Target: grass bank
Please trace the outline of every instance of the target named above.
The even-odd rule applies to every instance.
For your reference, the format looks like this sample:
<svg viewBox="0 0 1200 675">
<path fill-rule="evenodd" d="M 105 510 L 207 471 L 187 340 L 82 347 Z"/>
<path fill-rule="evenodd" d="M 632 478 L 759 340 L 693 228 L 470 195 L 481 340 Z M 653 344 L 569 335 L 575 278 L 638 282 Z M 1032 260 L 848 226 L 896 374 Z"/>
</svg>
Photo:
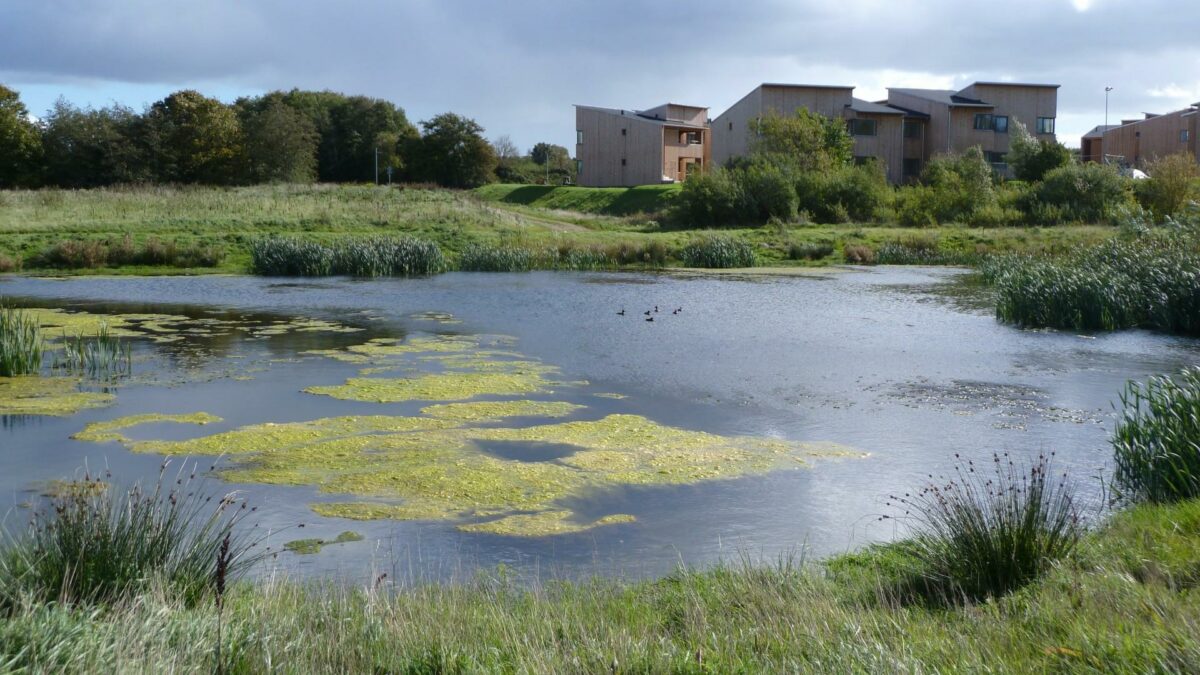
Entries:
<svg viewBox="0 0 1200 675">
<path fill-rule="evenodd" d="M 218 635 L 227 672 L 593 672 L 1196 672 L 1200 667 L 1200 602 L 1194 590 L 1200 579 L 1200 501 L 1142 507 L 1118 514 L 1103 530 L 1087 536 L 1072 557 L 1029 586 L 998 600 L 950 608 L 901 604 L 884 592 L 878 579 L 895 555 L 895 547 L 877 548 L 820 565 L 723 566 L 705 571 L 682 571 L 660 580 L 630 583 L 606 580 L 521 586 L 500 574 L 484 574 L 467 583 L 395 589 L 385 581 L 359 589 L 286 582 L 236 585 L 226 597 L 223 616 L 210 604 L 192 606 L 149 589 L 106 610 L 72 608 L 58 604 L 25 604 L 0 622 L 0 669 L 67 672 L 214 671 Z"/>
<path fill-rule="evenodd" d="M 483 201 L 610 216 L 627 216 L 641 214 L 654 218 L 666 211 L 681 190 L 681 185 L 677 184 L 638 186 L 630 188 L 595 188 L 572 186 L 551 186 L 495 184 L 478 188 L 473 192 Z"/>
<path fill-rule="evenodd" d="M 436 243 L 452 268 L 466 249 L 473 246 L 560 251 L 556 266 L 573 251 L 609 250 L 619 267 L 662 267 L 682 264 L 682 249 L 709 234 L 709 230 L 665 230 L 642 216 L 617 217 L 588 211 L 642 210 L 670 199 L 670 186 L 645 188 L 648 196 L 578 193 L 569 211 L 487 199 L 475 192 L 345 185 L 267 185 L 239 188 L 155 187 L 0 192 L 0 270 L 64 274 L 242 273 L 250 271 L 253 242 L 271 236 L 297 237 L 330 247 L 342 240 L 405 236 Z M 752 246 L 757 264 L 822 266 L 847 261 L 846 251 L 864 247 L 873 251 L 898 242 L 922 252 L 907 259 L 930 262 L 930 245 L 949 261 L 991 252 L 1055 253 L 1093 245 L 1114 236 L 1114 228 L 1097 226 L 1002 228 L 860 226 L 852 225 L 786 225 L 725 230 L 720 234 Z M 893 247 L 884 259 L 903 262 Z M 511 186 L 484 187 L 501 195 Z M 547 200 L 568 199 L 553 191 Z"/>
</svg>

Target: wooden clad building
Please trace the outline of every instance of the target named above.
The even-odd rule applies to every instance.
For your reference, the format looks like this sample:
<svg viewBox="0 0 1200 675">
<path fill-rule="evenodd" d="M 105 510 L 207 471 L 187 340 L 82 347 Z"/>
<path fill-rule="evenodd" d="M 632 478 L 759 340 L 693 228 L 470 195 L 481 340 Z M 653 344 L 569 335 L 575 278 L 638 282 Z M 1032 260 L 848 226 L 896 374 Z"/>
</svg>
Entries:
<svg viewBox="0 0 1200 675">
<path fill-rule="evenodd" d="M 683 181 L 691 172 L 704 169 L 711 160 L 711 142 L 706 108 L 669 103 L 640 111 L 576 105 L 576 153 L 578 184 L 591 187 L 622 187 Z"/>
<path fill-rule="evenodd" d="M 1189 108 L 1160 115 L 1148 114 L 1142 120 L 1123 120 L 1121 124 L 1096 128 L 1083 137 L 1084 159 L 1092 161 L 1105 161 L 1128 166 L 1140 166 L 1155 159 L 1179 153 L 1189 153 L 1199 164 L 1198 139 L 1200 132 L 1200 101 Z"/>
</svg>

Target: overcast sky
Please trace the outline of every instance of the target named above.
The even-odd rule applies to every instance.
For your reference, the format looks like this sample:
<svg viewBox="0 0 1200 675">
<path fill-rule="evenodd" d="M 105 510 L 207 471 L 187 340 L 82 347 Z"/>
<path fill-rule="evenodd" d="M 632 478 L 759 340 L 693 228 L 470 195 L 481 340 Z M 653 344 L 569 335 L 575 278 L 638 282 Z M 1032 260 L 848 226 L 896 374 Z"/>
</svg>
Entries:
<svg viewBox="0 0 1200 675">
<path fill-rule="evenodd" d="M 855 85 L 858 98 L 882 99 L 888 86 L 958 88 L 976 80 L 1010 80 L 1060 84 L 1058 133 L 1062 142 L 1077 147 L 1080 135 L 1104 120 L 1104 87 L 1112 85 L 1109 120 L 1171 110 L 1200 101 L 1200 12 L 1192 0 L 743 0 L 636 3 L 626 0 L 347 0 L 337 3 L 315 0 L 0 0 L 0 81 L 19 90 L 32 113 L 40 115 L 61 95 L 80 105 L 126 104 L 138 108 L 180 88 L 195 88 L 226 101 L 275 89 L 328 89 L 389 99 L 404 108 L 414 123 L 448 109 L 478 120 L 490 139 L 508 133 L 523 150 L 541 139 L 573 147 L 574 103 L 640 109 L 668 101 L 708 106 L 714 118 L 761 81 Z"/>
</svg>

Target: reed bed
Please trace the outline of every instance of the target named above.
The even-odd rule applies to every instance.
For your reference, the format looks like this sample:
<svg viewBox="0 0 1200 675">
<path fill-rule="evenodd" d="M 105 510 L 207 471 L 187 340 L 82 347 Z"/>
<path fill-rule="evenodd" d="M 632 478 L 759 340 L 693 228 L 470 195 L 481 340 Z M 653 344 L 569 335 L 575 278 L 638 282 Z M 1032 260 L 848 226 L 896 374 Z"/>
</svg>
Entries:
<svg viewBox="0 0 1200 675">
<path fill-rule="evenodd" d="M 1115 460 L 1113 485 L 1117 498 L 1129 502 L 1167 503 L 1200 497 L 1200 366 L 1183 370 L 1177 377 L 1153 377 L 1145 384 L 1131 382 L 1121 396 L 1123 413 L 1112 438 Z"/>
<path fill-rule="evenodd" d="M 806 243 L 796 242 L 791 242 L 788 246 L 788 252 L 787 257 L 791 260 L 808 260 L 813 261 L 825 259 L 833 254 L 835 249 L 834 244 L 827 242 L 810 242 Z"/>
<path fill-rule="evenodd" d="M 139 484 L 125 490 L 110 487 L 106 478 L 85 475 L 76 489 L 67 490 L 36 507 L 26 531 L 5 537 L 0 555 L 0 617 L 27 603 L 59 602 L 69 605 L 112 604 L 152 590 L 191 606 L 214 591 L 219 583 L 234 580 L 264 555 L 256 550 L 258 542 L 241 523 L 251 512 L 234 492 L 214 499 L 205 495 L 203 482 L 196 479 L 195 467 L 172 476 L 165 473 L 166 464 L 155 486 L 147 492 Z M 218 563 L 224 559 L 224 576 L 218 580 Z"/>
<path fill-rule="evenodd" d="M 4 377 L 37 374 L 42 368 L 44 344 L 39 323 L 35 317 L 19 309 L 0 306 L 0 376 Z"/>
<path fill-rule="evenodd" d="M 954 250 L 948 250 L 940 247 L 937 241 L 916 238 L 888 242 L 875 249 L 875 263 L 883 265 L 961 266 L 977 264 L 980 256 Z"/>
<path fill-rule="evenodd" d="M 1170 232 L 1157 232 L 1126 240 L 1111 240 L 1096 247 L 1058 258 L 1023 256 L 996 257 L 981 264 L 983 279 L 997 288 L 997 318 L 1020 326 L 1061 328 L 1075 330 L 1114 330 L 1137 327 L 1185 335 L 1200 335 L 1200 237 L 1193 228 Z"/>
<path fill-rule="evenodd" d="M 685 266 L 704 268 L 734 268 L 753 267 L 756 261 L 753 246 L 746 242 L 722 236 L 712 236 L 696 240 L 683 247 L 678 256 Z"/>
<path fill-rule="evenodd" d="M 224 250 L 216 246 L 197 243 L 184 244 L 174 241 L 163 241 L 153 236 L 140 244 L 135 244 L 129 235 L 119 239 L 68 239 L 57 242 L 31 258 L 29 262 L 32 267 L 67 269 L 90 269 L 136 265 L 187 268 L 208 268 L 220 266 L 225 256 Z"/>
<path fill-rule="evenodd" d="M 257 274 L 271 276 L 318 276 L 341 275 L 365 277 L 398 276 L 417 276 L 441 273 L 446 267 L 446 261 L 439 247 L 432 242 L 411 237 L 381 237 L 347 238 L 328 244 L 292 237 L 271 237 L 254 241 L 251 245 L 251 268 Z"/>
<path fill-rule="evenodd" d="M 94 379 L 111 379 L 132 374 L 132 346 L 128 341 L 113 335 L 106 324 L 102 324 L 94 336 L 77 335 L 64 337 L 62 341 L 62 350 L 56 357 L 54 367 L 79 375 L 84 375 Z"/>
</svg>

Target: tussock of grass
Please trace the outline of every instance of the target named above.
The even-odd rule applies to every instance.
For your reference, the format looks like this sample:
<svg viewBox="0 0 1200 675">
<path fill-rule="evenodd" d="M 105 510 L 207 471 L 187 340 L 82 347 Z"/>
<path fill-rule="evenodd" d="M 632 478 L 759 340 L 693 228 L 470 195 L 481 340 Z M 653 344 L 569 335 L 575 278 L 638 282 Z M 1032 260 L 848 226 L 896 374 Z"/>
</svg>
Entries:
<svg viewBox="0 0 1200 675">
<path fill-rule="evenodd" d="M 753 267 L 755 263 L 755 255 L 752 245 L 744 241 L 721 236 L 711 236 L 694 241 L 683 248 L 680 252 L 680 259 L 685 266 L 703 268 L 734 268 Z"/>
<path fill-rule="evenodd" d="M 214 502 L 201 494 L 193 472 L 189 475 L 182 472 L 176 477 L 161 475 L 157 484 L 149 493 L 137 485 L 129 489 L 76 489 L 59 495 L 37 508 L 26 531 L 5 538 L 0 555 L 0 616 L 17 612 L 31 604 L 54 602 L 88 605 L 117 603 L 153 589 L 190 606 L 215 588 L 218 553 L 225 542 L 231 563 L 225 571 L 230 579 L 235 578 L 256 559 L 250 550 L 256 545 L 238 525 L 248 512 L 242 500 L 232 493 Z M 84 481 L 103 485 L 99 478 L 84 477 Z"/>
<path fill-rule="evenodd" d="M 1200 497 L 1200 368 L 1192 367 L 1185 370 L 1175 378 L 1153 376 L 1145 385 L 1132 381 L 1122 394 L 1123 414 L 1112 439 L 1115 457 L 1114 487 L 1119 497 L 1129 502 L 1166 503 Z"/>
</svg>

